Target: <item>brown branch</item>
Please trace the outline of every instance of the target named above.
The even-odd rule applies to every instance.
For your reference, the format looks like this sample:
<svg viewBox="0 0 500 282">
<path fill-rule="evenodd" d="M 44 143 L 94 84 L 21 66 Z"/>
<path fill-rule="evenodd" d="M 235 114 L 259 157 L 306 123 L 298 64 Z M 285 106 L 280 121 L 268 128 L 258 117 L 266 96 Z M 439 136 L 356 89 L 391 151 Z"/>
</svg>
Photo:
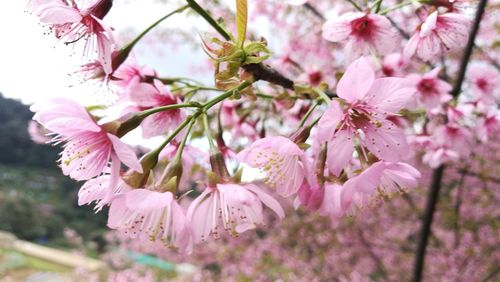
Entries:
<svg viewBox="0 0 500 282">
<path fill-rule="evenodd" d="M 242 68 L 246 71 L 252 74 L 256 81 L 260 80 L 262 81 L 266 81 L 273 84 L 281 86 L 287 89 L 294 90 L 295 86 L 294 81 L 286 77 L 276 70 L 269 66 L 262 63 L 258 64 L 251 64 L 243 65 Z M 337 97 L 337 95 L 331 91 L 327 89 L 325 92 L 329 98 Z"/>
<path fill-rule="evenodd" d="M 442 165 L 433 171 L 432 180 L 427 200 L 427 203 L 423 220 L 422 228 L 420 233 L 416 256 L 413 278 L 413 281 L 422 281 L 422 276 L 424 264 L 424 260 L 426 252 L 427 243 L 431 232 L 431 228 L 433 217 L 435 211 L 439 196 L 439 192 L 441 187 L 441 180 L 446 166 Z"/>
<path fill-rule="evenodd" d="M 475 46 L 474 42 L 480 27 L 481 20 L 485 10 L 488 0 L 480 0 L 476 13 L 473 25 L 471 29 L 467 44 L 461 61 L 458 74 L 453 89 L 450 94 L 455 98 L 460 95 L 461 89 L 469 61 L 473 50 Z"/>
<path fill-rule="evenodd" d="M 442 165 L 433 171 L 433 175 L 429 193 L 421 231 L 417 248 L 413 277 L 413 281 L 418 282 L 422 281 L 423 271 L 425 260 L 426 249 L 431 229 L 434 214 L 439 196 L 439 192 L 445 167 L 446 166 Z M 480 0 L 476 13 L 473 25 L 471 29 L 467 44 L 462 57 L 459 70 L 451 95 L 456 98 L 460 95 L 461 89 L 464 79 L 467 67 L 475 44 L 474 43 L 476 37 L 479 30 L 481 20 L 484 13 L 487 2 L 487 0 Z"/>
<path fill-rule="evenodd" d="M 304 7 L 308 10 L 312 12 L 315 16 L 324 21 L 325 20 L 326 20 L 324 16 L 313 6 L 309 3 L 305 3 L 307 4 L 304 4 Z"/>
<path fill-rule="evenodd" d="M 262 64 L 251 64 L 243 65 L 242 68 L 246 71 L 250 73 L 254 76 L 255 80 L 260 80 L 265 81 L 284 87 L 284 88 L 294 90 L 294 82 L 280 73 L 276 70 L 266 65 L 261 63 Z"/>
<path fill-rule="evenodd" d="M 408 39 L 410 38 L 410 35 L 405 31 L 391 18 L 387 16 L 386 17 L 390 22 L 393 27 L 398 31 L 403 38 Z"/>
</svg>

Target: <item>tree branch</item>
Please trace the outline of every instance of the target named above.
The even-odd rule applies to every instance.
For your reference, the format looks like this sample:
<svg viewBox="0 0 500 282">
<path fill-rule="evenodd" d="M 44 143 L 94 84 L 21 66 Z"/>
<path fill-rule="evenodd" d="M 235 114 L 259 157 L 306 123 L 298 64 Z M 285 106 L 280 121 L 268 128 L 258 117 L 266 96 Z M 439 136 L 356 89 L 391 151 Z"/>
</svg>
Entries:
<svg viewBox="0 0 500 282">
<path fill-rule="evenodd" d="M 427 203 L 424 215 L 423 220 L 422 228 L 420 233 L 416 256 L 413 278 L 413 281 L 417 282 L 422 281 L 422 276 L 424 264 L 424 260 L 426 252 L 427 243 L 431 232 L 431 228 L 433 217 L 436 207 L 438 200 L 442 177 L 445 169 L 445 165 L 441 165 L 441 166 L 433 171 L 432 180 L 427 200 Z"/>
<path fill-rule="evenodd" d="M 276 70 L 266 65 L 261 63 L 262 64 L 251 64 L 243 65 L 242 68 L 246 71 L 250 73 L 254 76 L 255 80 L 261 80 L 269 82 L 284 87 L 284 88 L 294 90 L 294 82 L 280 73 Z"/>
<path fill-rule="evenodd" d="M 469 61 L 473 50 L 475 46 L 474 42 L 480 27 L 481 20 L 485 10 L 487 4 L 487 0 L 480 0 L 476 13 L 473 25 L 470 32 L 468 40 L 461 62 L 456 80 L 452 92 L 451 90 L 451 95 L 456 98 L 460 95 L 461 89 Z"/>
<path fill-rule="evenodd" d="M 416 254 L 413 277 L 413 281 L 418 282 L 422 281 L 424 262 L 428 240 L 431 232 L 431 227 L 436 206 L 438 201 L 440 188 L 445 166 L 443 165 L 433 171 L 432 180 L 428 196 L 427 205 L 425 211 Z M 466 71 L 474 46 L 475 39 L 479 30 L 481 20 L 484 13 L 487 2 L 487 0 L 480 0 L 476 13 L 473 25 L 470 32 L 467 44 L 462 57 L 457 78 L 455 81 L 451 95 L 456 98 L 460 95 L 461 89 L 464 79 Z"/>
</svg>

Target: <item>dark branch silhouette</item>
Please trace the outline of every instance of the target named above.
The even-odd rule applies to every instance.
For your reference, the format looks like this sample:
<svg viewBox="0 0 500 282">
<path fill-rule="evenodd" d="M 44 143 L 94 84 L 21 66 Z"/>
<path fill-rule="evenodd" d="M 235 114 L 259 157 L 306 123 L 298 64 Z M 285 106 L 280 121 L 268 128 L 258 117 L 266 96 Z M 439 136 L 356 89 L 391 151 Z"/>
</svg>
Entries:
<svg viewBox="0 0 500 282">
<path fill-rule="evenodd" d="M 426 249 L 431 231 L 431 227 L 439 196 L 443 174 L 446 166 L 442 165 L 433 171 L 432 180 L 429 192 L 421 230 L 417 248 L 415 262 L 414 266 L 413 281 L 418 282 L 422 281 L 423 272 L 425 260 Z M 487 0 L 480 0 L 469 36 L 461 61 L 459 71 L 452 90 L 451 95 L 456 98 L 460 95 L 461 90 L 467 68 L 474 46 L 475 39 L 479 30 L 481 20 L 484 13 L 487 2 Z"/>
</svg>

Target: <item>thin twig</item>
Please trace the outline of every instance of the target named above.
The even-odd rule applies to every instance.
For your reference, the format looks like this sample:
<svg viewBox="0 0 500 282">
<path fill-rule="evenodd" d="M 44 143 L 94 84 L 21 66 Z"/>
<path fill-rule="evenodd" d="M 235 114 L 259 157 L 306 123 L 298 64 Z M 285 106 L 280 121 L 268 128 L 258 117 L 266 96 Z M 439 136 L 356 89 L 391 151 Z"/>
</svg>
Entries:
<svg viewBox="0 0 500 282">
<path fill-rule="evenodd" d="M 467 171 L 466 167 L 462 172 L 460 176 L 459 182 L 457 186 L 457 190 L 458 189 L 456 202 L 454 206 L 455 217 L 454 232 L 455 248 L 459 246 L 460 240 L 460 223 L 459 225 L 460 217 L 460 211 L 462 200 L 463 189 L 465 178 Z"/>
<path fill-rule="evenodd" d="M 373 252 L 369 242 L 366 240 L 361 230 L 358 230 L 358 234 L 361 242 L 362 244 L 366 249 L 368 253 L 368 254 L 372 259 L 374 261 L 378 271 L 384 280 L 387 280 L 387 272 L 386 270 L 383 262 L 377 254 Z"/>
<path fill-rule="evenodd" d="M 309 3 L 305 3 L 307 4 L 304 4 L 304 7 L 308 10 L 312 12 L 315 16 L 324 21 L 325 20 L 326 20 L 324 16 L 313 6 Z"/>
<path fill-rule="evenodd" d="M 493 182 L 499 184 L 500 184 L 500 178 L 498 178 L 491 176 L 487 176 L 480 173 L 475 172 L 466 170 L 464 169 L 459 169 L 458 171 L 461 173 L 465 173 L 466 175 L 476 177 L 486 182 Z"/>
<path fill-rule="evenodd" d="M 419 238 L 417 249 L 414 272 L 413 281 L 418 282 L 422 281 L 422 276 L 427 245 L 430 233 L 434 214 L 438 200 L 442 177 L 445 169 L 445 165 L 442 165 L 433 171 L 432 180 L 428 195 L 426 208 L 424 214 L 422 227 Z"/>
<path fill-rule="evenodd" d="M 476 14 L 473 25 L 471 29 L 467 44 L 462 58 L 458 73 L 457 78 L 452 91 L 451 90 L 451 95 L 456 98 L 460 95 L 461 89 L 466 72 L 469 61 L 473 50 L 475 46 L 474 42 L 477 34 L 479 30 L 481 21 L 483 15 L 488 1 L 486 0 L 480 0 L 480 2 L 477 9 Z"/>
</svg>

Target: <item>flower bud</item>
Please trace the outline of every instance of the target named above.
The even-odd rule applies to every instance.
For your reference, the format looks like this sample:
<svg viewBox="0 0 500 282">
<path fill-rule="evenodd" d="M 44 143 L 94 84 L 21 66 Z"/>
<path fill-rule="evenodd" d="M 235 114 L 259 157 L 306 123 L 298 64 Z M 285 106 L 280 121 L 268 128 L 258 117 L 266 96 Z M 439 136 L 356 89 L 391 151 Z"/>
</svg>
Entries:
<svg viewBox="0 0 500 282">
<path fill-rule="evenodd" d="M 225 181 L 223 180 L 228 180 L 230 177 L 229 173 L 225 164 L 224 158 L 221 152 L 215 152 L 210 155 L 210 162 L 212 169 L 212 170 L 219 179 Z"/>
<path fill-rule="evenodd" d="M 151 151 L 151 152 L 143 156 L 140 161 L 141 165 L 143 169 L 143 174 L 135 171 L 130 171 L 125 174 L 122 178 L 124 182 L 128 184 L 131 187 L 136 188 L 140 188 L 145 186 L 148 180 L 150 175 L 150 171 L 155 167 L 158 161 L 158 151 Z"/>
<path fill-rule="evenodd" d="M 183 169 L 182 162 L 180 158 L 174 158 L 167 166 L 161 178 L 159 186 L 162 192 L 171 191 L 174 195 L 178 191 L 180 180 L 183 173 Z"/>
</svg>

